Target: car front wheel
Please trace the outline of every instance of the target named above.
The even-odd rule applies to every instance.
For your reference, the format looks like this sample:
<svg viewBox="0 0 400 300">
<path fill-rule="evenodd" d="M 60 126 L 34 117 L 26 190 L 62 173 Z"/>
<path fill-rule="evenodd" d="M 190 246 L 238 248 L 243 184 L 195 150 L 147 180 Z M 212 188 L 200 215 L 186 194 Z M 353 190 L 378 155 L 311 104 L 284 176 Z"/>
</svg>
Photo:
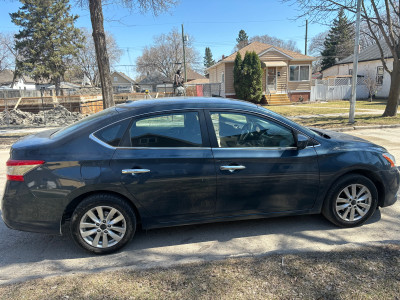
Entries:
<svg viewBox="0 0 400 300">
<path fill-rule="evenodd" d="M 336 225 L 342 227 L 354 227 L 362 224 L 368 220 L 373 214 L 376 209 L 378 198 L 377 190 L 373 182 L 365 176 L 355 174 L 351 174 L 345 176 L 337 181 L 332 187 L 324 204 L 322 212 L 327 219 Z"/>
<path fill-rule="evenodd" d="M 136 220 L 135 213 L 126 201 L 114 195 L 106 194 L 97 194 L 88 197 L 77 206 L 72 217 L 71 226 L 72 237 L 78 245 L 87 250 L 99 254 L 106 254 L 114 252 L 123 247 L 126 243 L 130 241 L 134 234 L 136 229 Z"/>
</svg>

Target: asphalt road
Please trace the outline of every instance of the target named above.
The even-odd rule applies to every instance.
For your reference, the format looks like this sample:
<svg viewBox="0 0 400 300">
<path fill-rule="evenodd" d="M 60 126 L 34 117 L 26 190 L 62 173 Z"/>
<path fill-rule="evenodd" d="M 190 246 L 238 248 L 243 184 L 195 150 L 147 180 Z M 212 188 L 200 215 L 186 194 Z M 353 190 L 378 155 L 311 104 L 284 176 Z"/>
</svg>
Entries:
<svg viewBox="0 0 400 300">
<path fill-rule="evenodd" d="M 40 277 L 88 272 L 94 272 L 124 268 L 143 268 L 172 265 L 234 257 L 263 255 L 273 253 L 293 253 L 305 251 L 328 251 L 381 243 L 400 243 L 400 201 L 393 206 L 377 210 L 368 223 L 361 227 L 348 229 L 336 228 L 319 215 L 290 217 L 178 227 L 138 232 L 130 243 L 121 252 L 105 256 L 92 255 L 78 248 L 66 237 L 14 231 L 8 228 L 0 221 L 0 284 L 6 284 Z M 396 156 L 398 164 L 400 160 L 400 128 L 350 131 L 350 133 L 383 145 Z M 0 193 L 4 192 L 5 162 L 8 158 L 8 150 L 0 150 Z"/>
</svg>

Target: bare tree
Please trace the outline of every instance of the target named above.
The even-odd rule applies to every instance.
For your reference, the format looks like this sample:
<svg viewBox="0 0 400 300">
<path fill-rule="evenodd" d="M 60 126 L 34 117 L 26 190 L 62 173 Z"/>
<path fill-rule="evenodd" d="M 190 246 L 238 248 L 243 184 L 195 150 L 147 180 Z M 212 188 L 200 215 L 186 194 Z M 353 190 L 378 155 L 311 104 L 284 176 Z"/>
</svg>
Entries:
<svg viewBox="0 0 400 300">
<path fill-rule="evenodd" d="M 361 18 L 369 30 L 369 35 L 375 42 L 379 49 L 381 56 L 381 60 L 383 67 L 391 76 L 391 83 L 388 100 L 383 116 L 396 116 L 400 94 L 400 67 L 400 26 L 399 22 L 400 16 L 399 3 L 392 0 L 362 0 Z M 297 2 L 299 9 L 304 13 L 299 17 L 305 17 L 314 22 L 325 24 L 341 9 L 345 9 L 350 15 L 355 15 L 357 0 L 282 0 L 288 2 Z M 384 53 L 384 48 L 388 48 L 393 58 L 393 68 L 389 68 L 387 61 L 387 57 Z"/>
<path fill-rule="evenodd" d="M 164 34 L 154 37 L 154 45 L 149 47 L 145 47 L 141 56 L 136 59 L 136 70 L 139 74 L 144 75 L 151 73 L 157 72 L 172 80 L 177 70 L 183 67 L 182 37 L 178 29 L 174 28 L 168 34 Z M 185 50 L 186 54 L 186 63 L 189 68 L 194 69 L 198 69 L 198 64 L 200 60 L 200 55 L 191 45 L 193 41 L 193 38 L 189 37 Z"/>
<path fill-rule="evenodd" d="M 10 34 L 6 34 L 0 33 L 0 72 L 6 69 L 9 69 L 14 68 L 15 64 L 15 50 L 13 49 L 14 45 L 14 39 L 12 35 Z"/>
<path fill-rule="evenodd" d="M 102 5 L 102 0 L 88 0 L 91 20 L 93 33 L 92 34 L 95 46 L 97 60 L 103 97 L 103 103 L 104 109 L 116 105 L 113 98 L 109 56 L 107 50 L 106 36 L 103 25 L 104 21 Z M 155 15 L 156 15 L 167 10 L 176 3 L 176 0 L 138 0 L 134 1 L 126 0 L 120 0 L 118 1 L 107 1 L 107 3 L 112 2 L 120 4 L 130 9 L 138 8 L 142 12 L 151 11 Z M 83 6 L 84 1 L 82 0 L 77 1 Z"/>
<path fill-rule="evenodd" d="M 319 56 L 324 49 L 325 48 L 324 43 L 325 40 L 328 35 L 329 31 L 325 31 L 319 33 L 313 37 L 312 37 L 308 48 L 308 52 L 313 55 L 315 56 Z"/>
<path fill-rule="evenodd" d="M 301 52 L 301 50 L 297 47 L 295 42 L 291 40 L 287 41 L 285 41 L 279 38 L 267 35 L 257 35 L 250 38 L 250 42 L 254 42 L 256 41 L 272 45 L 278 47 L 297 52 Z"/>
<path fill-rule="evenodd" d="M 364 82 L 367 88 L 368 89 L 370 102 L 372 102 L 372 98 L 376 95 L 379 86 L 377 84 L 375 76 L 374 76 L 370 73 L 369 73 L 364 76 Z"/>
<path fill-rule="evenodd" d="M 324 43 L 325 40 L 328 35 L 329 31 L 324 31 L 312 37 L 308 48 L 308 51 L 311 55 L 316 57 L 316 60 L 312 62 L 313 73 L 318 72 L 321 70 L 321 66 L 323 57 L 322 58 L 321 54 L 325 48 Z"/>
<path fill-rule="evenodd" d="M 83 47 L 79 51 L 77 57 L 74 59 L 72 68 L 71 73 L 73 73 L 80 77 L 86 76 L 90 82 L 94 86 L 100 86 L 100 79 L 98 65 L 97 63 L 95 47 L 93 39 L 89 30 L 85 28 L 81 28 L 81 31 L 84 36 L 85 40 Z M 111 33 L 106 32 L 106 43 L 111 67 L 119 61 L 123 51 L 119 48 L 114 38 Z"/>
</svg>

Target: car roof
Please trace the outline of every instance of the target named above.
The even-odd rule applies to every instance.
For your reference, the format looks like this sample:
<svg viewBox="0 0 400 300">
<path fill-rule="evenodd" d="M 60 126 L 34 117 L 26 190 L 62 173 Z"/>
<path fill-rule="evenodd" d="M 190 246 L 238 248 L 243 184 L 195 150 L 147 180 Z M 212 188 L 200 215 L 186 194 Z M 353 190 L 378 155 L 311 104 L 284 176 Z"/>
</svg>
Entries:
<svg viewBox="0 0 400 300">
<path fill-rule="evenodd" d="M 239 108 L 251 110 L 255 110 L 258 108 L 256 104 L 244 101 L 231 99 L 216 97 L 177 97 L 175 98 L 170 98 L 148 99 L 138 100 L 125 103 L 117 106 L 117 108 L 126 110 L 151 108 L 164 109 L 199 108 Z"/>
</svg>

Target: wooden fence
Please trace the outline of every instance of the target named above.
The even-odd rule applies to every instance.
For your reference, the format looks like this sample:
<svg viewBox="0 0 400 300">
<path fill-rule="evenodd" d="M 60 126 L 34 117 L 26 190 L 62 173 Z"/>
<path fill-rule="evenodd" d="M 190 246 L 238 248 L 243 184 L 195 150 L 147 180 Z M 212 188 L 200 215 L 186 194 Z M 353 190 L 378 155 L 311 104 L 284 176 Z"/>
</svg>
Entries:
<svg viewBox="0 0 400 300">
<path fill-rule="evenodd" d="M 60 104 L 72 112 L 79 112 L 83 114 L 91 114 L 103 110 L 102 95 L 73 95 L 69 96 L 54 96 L 32 97 L 6 98 L 0 99 L 0 111 L 15 109 L 17 108 L 23 111 L 38 113 L 39 111 L 48 110 Z M 169 97 L 173 95 L 170 93 L 129 93 L 123 94 L 114 95 L 115 104 L 125 103 L 127 101 L 133 101 L 141 99 L 158 98 Z"/>
</svg>

